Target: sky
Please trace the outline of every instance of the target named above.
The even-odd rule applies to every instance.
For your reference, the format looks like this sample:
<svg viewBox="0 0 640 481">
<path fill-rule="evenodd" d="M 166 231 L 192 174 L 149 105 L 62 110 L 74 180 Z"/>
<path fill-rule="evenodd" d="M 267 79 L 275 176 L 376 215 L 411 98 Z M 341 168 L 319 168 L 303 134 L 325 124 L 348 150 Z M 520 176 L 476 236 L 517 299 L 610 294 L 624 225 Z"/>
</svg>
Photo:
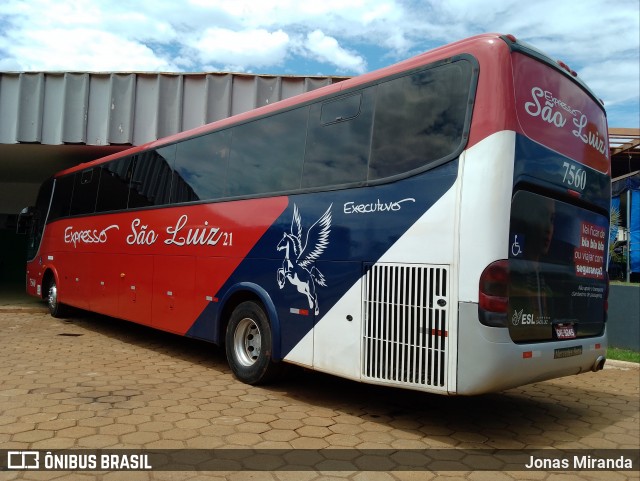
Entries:
<svg viewBox="0 0 640 481">
<path fill-rule="evenodd" d="M 0 0 L 0 71 L 89 71 L 182 72 L 225 71 L 280 75 L 353 76 L 387 66 L 438 46 L 485 32 L 510 33 L 569 65 L 605 103 L 610 127 L 640 127 L 640 0 L 223 0 Z"/>
</svg>

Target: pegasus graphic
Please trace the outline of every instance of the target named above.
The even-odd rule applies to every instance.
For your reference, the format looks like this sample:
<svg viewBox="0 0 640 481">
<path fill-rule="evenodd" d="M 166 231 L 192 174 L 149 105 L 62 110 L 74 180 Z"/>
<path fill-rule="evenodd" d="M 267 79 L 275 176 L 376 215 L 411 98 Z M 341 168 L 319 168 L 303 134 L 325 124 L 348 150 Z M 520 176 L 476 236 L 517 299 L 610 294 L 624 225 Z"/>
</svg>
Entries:
<svg viewBox="0 0 640 481">
<path fill-rule="evenodd" d="M 277 281 L 281 290 L 288 280 L 299 292 L 307 296 L 309 307 L 317 316 L 319 313 L 318 300 L 316 290 L 316 284 L 325 287 L 326 281 L 323 275 L 314 265 L 314 261 L 318 259 L 328 245 L 331 226 L 331 204 L 326 211 L 307 231 L 304 240 L 301 218 L 297 205 L 294 204 L 293 216 L 290 233 L 285 232 L 277 247 L 277 251 L 284 251 L 285 256 L 281 267 L 277 271 Z"/>
<path fill-rule="evenodd" d="M 521 311 L 516 311 L 515 309 L 512 318 L 512 322 L 514 326 L 518 326 L 521 321 L 523 317 L 523 315 L 524 309 L 519 310 Z"/>
</svg>

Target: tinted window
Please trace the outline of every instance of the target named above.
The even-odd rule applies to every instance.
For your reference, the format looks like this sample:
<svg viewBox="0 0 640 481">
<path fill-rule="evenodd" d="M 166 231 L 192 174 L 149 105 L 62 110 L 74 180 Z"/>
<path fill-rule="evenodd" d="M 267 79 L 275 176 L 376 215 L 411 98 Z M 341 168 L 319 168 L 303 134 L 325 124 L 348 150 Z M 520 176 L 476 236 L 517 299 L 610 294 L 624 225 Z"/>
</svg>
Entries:
<svg viewBox="0 0 640 481">
<path fill-rule="evenodd" d="M 315 187 L 336 185 L 362 181 L 366 180 L 371 131 L 373 87 L 344 98 L 311 105 L 302 187 Z M 355 106 L 359 107 L 359 112 L 354 116 Z"/>
<path fill-rule="evenodd" d="M 204 136 L 188 140 L 179 144 L 177 149 L 172 202 L 185 202 L 209 199 L 215 199 L 224 196 L 231 135 L 229 130 L 209 134 Z"/>
<path fill-rule="evenodd" d="M 575 335 L 579 337 L 600 335 L 602 331 L 606 314 L 606 271 L 607 251 L 606 244 L 609 231 L 609 220 L 604 216 L 564 202 L 526 191 L 517 191 L 512 199 L 509 244 L 509 331 L 512 339 L 517 342 L 552 340 L 557 336 L 553 325 L 559 323 L 575 324 Z"/>
<path fill-rule="evenodd" d="M 100 181 L 96 208 L 96 212 L 126 209 L 129 195 L 129 189 L 131 178 L 133 164 L 130 157 L 126 157 L 108 163 L 101 166 L 100 171 Z"/>
<path fill-rule="evenodd" d="M 49 217 L 50 221 L 69 215 L 70 208 L 74 185 L 75 173 L 67 176 L 55 179 L 54 192 Z"/>
<path fill-rule="evenodd" d="M 135 208 L 167 204 L 170 199 L 170 192 L 176 146 L 172 145 L 167 147 L 141 153 L 133 157 L 133 174 L 131 182 L 128 205 L 129 208 Z"/>
<path fill-rule="evenodd" d="M 360 93 L 339 100 L 326 102 L 322 104 L 321 115 L 321 123 L 324 125 L 336 122 L 348 120 L 356 117 L 359 113 L 362 99 L 362 95 Z"/>
<path fill-rule="evenodd" d="M 75 174 L 75 179 L 70 213 L 71 215 L 86 214 L 90 214 L 94 213 L 95 209 L 98 188 L 99 176 L 99 169 L 90 168 L 82 171 Z"/>
<path fill-rule="evenodd" d="M 233 128 L 233 139 L 227 186 L 227 195 L 236 196 L 299 189 L 304 151 L 308 111 L 308 107 L 282 113 Z"/>
<path fill-rule="evenodd" d="M 465 61 L 459 61 L 453 64 L 432 68 L 380 84 L 377 90 L 373 140 L 369 173 L 369 179 L 377 179 L 409 171 L 426 165 L 453 153 L 462 144 L 472 74 L 470 64 Z"/>
</svg>

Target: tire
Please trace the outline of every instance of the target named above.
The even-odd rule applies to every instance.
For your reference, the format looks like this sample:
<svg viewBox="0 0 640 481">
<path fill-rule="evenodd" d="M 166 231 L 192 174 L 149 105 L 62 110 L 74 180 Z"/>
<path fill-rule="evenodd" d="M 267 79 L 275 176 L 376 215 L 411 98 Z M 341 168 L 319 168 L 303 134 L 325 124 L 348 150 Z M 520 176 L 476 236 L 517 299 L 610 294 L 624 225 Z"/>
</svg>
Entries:
<svg viewBox="0 0 640 481">
<path fill-rule="evenodd" d="M 268 318 L 264 310 L 257 302 L 247 301 L 238 305 L 232 313 L 226 330 L 225 341 L 226 354 L 229 365 L 234 374 L 240 381 L 252 385 L 265 384 L 273 380 L 281 370 L 281 364 L 276 362 L 272 359 L 273 343 L 271 328 Z"/>
<path fill-rule="evenodd" d="M 52 317 L 59 318 L 66 317 L 68 311 L 65 305 L 61 304 L 58 300 L 58 291 L 56 282 L 55 278 L 52 278 L 48 285 L 47 289 L 47 293 L 46 300 L 49 311 Z"/>
</svg>

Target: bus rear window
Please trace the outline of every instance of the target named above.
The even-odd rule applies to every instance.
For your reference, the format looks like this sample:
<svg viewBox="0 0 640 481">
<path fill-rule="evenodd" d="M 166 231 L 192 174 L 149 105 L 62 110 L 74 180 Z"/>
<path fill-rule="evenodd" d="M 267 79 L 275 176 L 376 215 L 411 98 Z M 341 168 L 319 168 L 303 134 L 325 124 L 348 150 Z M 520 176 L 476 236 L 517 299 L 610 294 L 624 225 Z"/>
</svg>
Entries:
<svg viewBox="0 0 640 481">
<path fill-rule="evenodd" d="M 608 222 L 604 216 L 558 200 L 526 191 L 518 191 L 513 197 L 510 222 L 509 259 L 510 284 L 509 295 L 509 326 L 512 339 L 516 342 L 554 340 L 556 333 L 555 326 L 559 324 L 571 324 L 577 338 L 599 335 L 603 327 L 605 310 L 606 282 L 605 262 L 608 231 Z"/>
<path fill-rule="evenodd" d="M 561 73 L 539 61 L 519 53 L 514 53 L 513 58 L 514 79 L 516 94 L 516 107 L 519 123 L 524 133 L 531 139 L 602 173 L 609 173 L 610 168 L 608 138 L 606 116 L 601 106 L 575 82 Z"/>
</svg>

